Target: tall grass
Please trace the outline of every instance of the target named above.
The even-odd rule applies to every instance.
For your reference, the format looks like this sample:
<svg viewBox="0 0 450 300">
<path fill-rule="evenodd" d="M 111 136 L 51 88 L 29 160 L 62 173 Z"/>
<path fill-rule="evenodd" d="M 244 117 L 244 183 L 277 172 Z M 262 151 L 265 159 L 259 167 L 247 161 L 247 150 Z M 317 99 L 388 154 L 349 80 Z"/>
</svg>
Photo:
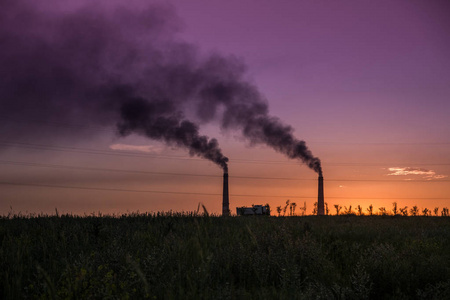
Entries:
<svg viewBox="0 0 450 300">
<path fill-rule="evenodd" d="M 0 261 L 1 299 L 102 299 L 106 298 L 135 299 L 312 299 L 450 299 L 450 218 L 370 216 L 343 215 L 339 216 L 274 217 L 219 217 L 205 213 L 181 213 L 133 214 L 113 216 L 18 216 L 0 219 L 0 238 L 1 242 Z"/>
</svg>

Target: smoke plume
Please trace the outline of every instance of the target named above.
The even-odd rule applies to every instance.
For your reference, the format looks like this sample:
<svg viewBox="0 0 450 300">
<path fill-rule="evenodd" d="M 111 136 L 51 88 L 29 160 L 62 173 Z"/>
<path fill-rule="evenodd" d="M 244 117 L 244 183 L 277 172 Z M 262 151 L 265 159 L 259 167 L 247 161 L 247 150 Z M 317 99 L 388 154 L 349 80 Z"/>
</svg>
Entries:
<svg viewBox="0 0 450 300">
<path fill-rule="evenodd" d="M 162 140 L 168 144 L 189 149 L 190 154 L 198 156 L 209 160 L 221 166 L 224 172 L 228 172 L 227 164 L 228 158 L 223 155 L 219 147 L 216 139 L 212 139 L 208 140 L 208 137 L 199 135 L 199 130 L 198 126 L 189 120 L 183 119 L 181 115 L 172 114 L 166 115 L 167 111 L 173 112 L 167 108 L 167 102 L 149 102 L 142 98 L 126 99 L 121 107 L 121 115 L 122 119 L 118 125 L 119 133 L 124 136 L 133 133 L 140 134 L 156 140 Z"/>
<path fill-rule="evenodd" d="M 295 138 L 292 127 L 285 125 L 277 118 L 269 115 L 268 104 L 257 88 L 245 78 L 246 66 L 238 59 L 217 54 L 202 55 L 195 46 L 182 41 L 177 36 L 181 24 L 170 7 L 163 5 L 150 5 L 145 9 L 136 10 L 111 5 L 91 4 L 75 9 L 43 9 L 34 1 L 2 0 L 0 15 L 0 67 L 3 76 L 0 84 L 1 104 L 7 111 L 8 118 L 68 122 L 72 121 L 85 124 L 110 124 L 116 126 L 120 135 L 138 134 L 189 150 L 190 154 L 208 159 L 221 166 L 226 172 L 228 159 L 222 154 L 216 139 L 210 139 L 199 132 L 200 125 L 210 122 L 217 122 L 223 130 L 238 130 L 252 144 L 265 144 L 293 159 L 298 159 L 320 174 L 321 170 L 320 160 L 312 155 L 305 142 Z M 32 125 L 19 127 L 15 133 L 30 138 L 35 136 Z M 85 136 L 86 132 L 81 126 L 75 135 Z M 50 133 L 49 138 L 58 138 L 57 133 Z M 8 125 L 6 118 L 2 118 L 2 125 Z"/>
</svg>

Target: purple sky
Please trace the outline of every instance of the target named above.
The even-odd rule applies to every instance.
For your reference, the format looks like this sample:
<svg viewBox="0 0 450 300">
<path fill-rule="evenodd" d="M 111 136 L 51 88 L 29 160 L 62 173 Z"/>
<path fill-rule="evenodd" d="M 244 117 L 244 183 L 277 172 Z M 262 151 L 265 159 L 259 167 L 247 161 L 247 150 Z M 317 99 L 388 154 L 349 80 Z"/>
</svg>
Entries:
<svg viewBox="0 0 450 300">
<path fill-rule="evenodd" d="M 272 111 L 283 115 L 300 130 L 304 126 L 301 120 L 306 118 L 308 123 L 313 120 L 328 124 L 317 133 L 331 140 L 325 128 L 340 122 L 338 138 L 363 138 L 351 135 L 357 123 L 362 136 L 367 131 L 375 133 L 367 136 L 365 141 L 384 142 L 442 142 L 448 134 L 449 127 L 445 116 L 449 113 L 450 69 L 450 23 L 448 19 L 449 5 L 443 5 L 443 1 L 285 1 L 281 4 L 274 1 L 197 1 L 194 5 L 181 0 L 175 4 L 186 25 L 185 37 L 197 42 L 204 49 L 211 49 L 243 57 L 249 66 L 249 72 L 272 104 Z"/>
<path fill-rule="evenodd" d="M 390 208 L 395 200 L 400 206 L 449 207 L 450 143 L 450 5 L 447 1 L 413 1 L 409 0 L 369 1 L 223 1 L 163 1 L 99 1 L 99 11 L 111 11 L 119 5 L 126 5 L 130 10 L 140 11 L 150 4 L 162 5 L 162 11 L 173 10 L 177 18 L 170 17 L 169 28 L 176 28 L 175 41 L 185 41 L 198 50 L 202 59 L 213 53 L 237 58 L 246 64 L 245 80 L 254 84 L 269 104 L 270 114 L 293 128 L 295 137 L 305 141 L 314 155 L 322 160 L 325 179 L 325 197 L 329 204 L 373 206 Z M 221 170 L 211 163 L 189 158 L 186 150 L 137 136 L 121 138 L 114 134 L 114 127 L 97 129 L 96 125 L 88 125 L 98 134 L 74 133 L 70 126 L 78 123 L 72 119 L 61 126 L 61 120 L 37 120 L 32 112 L 21 119 L 18 114 L 29 109 L 18 107 L 11 116 L 2 111 L 0 160 L 3 164 L 0 178 L 3 197 L 0 213 L 5 214 L 10 210 L 35 212 L 59 210 L 79 213 L 97 211 L 110 212 L 172 210 L 193 210 L 201 201 L 214 213 L 220 210 Z M 200 133 L 216 138 L 225 155 L 230 158 L 230 204 L 233 211 L 235 206 L 270 203 L 274 206 L 282 205 L 288 198 L 302 205 L 305 200 L 310 211 L 316 196 L 316 174 L 307 168 L 287 159 L 267 146 L 254 146 L 237 131 L 222 131 L 217 121 L 200 126 Z M 40 14 L 57 16 L 80 9 L 87 2 L 42 1 Z M 116 144 L 150 146 L 155 157 L 117 156 L 106 155 L 106 150 L 116 154 L 129 152 L 109 148 Z M 123 28 L 135 45 L 134 36 L 145 40 L 146 32 L 134 32 L 132 28 Z M 98 190 L 94 188 L 145 191 L 180 192 L 164 194 Z M 247 177 L 274 177 L 308 179 L 303 181 L 287 180 L 252 179 Z M 218 177 L 172 176 L 160 173 L 205 174 Z M 168 31 L 158 31 L 150 37 L 164 40 Z M 110 172 L 103 169 L 115 169 L 156 173 Z M 104 154 L 88 154 L 86 149 L 94 149 Z M 90 189 L 55 188 L 55 186 L 81 187 Z M 274 195 L 268 198 L 241 195 Z M 70 167 L 102 169 L 87 171 Z M 19 27 L 16 31 L 18 37 L 24 31 Z M 32 134 L 22 134 L 25 127 Z M 138 66 L 126 70 L 140 71 Z M 26 162 L 43 165 L 22 165 Z M 23 184 L 42 185 L 32 187 Z"/>
</svg>

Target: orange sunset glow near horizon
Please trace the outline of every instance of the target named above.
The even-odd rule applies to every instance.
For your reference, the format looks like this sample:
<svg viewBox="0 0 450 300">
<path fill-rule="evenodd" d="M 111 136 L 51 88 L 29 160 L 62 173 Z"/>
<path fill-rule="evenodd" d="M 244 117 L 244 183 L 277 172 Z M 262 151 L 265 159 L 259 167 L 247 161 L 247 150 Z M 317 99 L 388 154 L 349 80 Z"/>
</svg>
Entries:
<svg viewBox="0 0 450 300">
<path fill-rule="evenodd" d="M 222 214 L 222 174 L 228 167 L 231 214 L 236 214 L 236 207 L 269 204 L 275 216 L 277 207 L 296 202 L 298 216 L 306 205 L 306 215 L 312 214 L 318 191 L 318 172 L 323 171 L 325 200 L 332 215 L 336 214 L 335 205 L 354 210 L 359 204 L 366 215 L 371 204 L 375 213 L 392 211 L 394 202 L 400 208 L 417 206 L 419 210 L 450 207 L 450 27 L 446 1 L 324 1 L 223 1 L 211 3 L 203 1 L 127 1 L 125 8 L 123 1 L 33 1 L 8 1 L 0 15 L 0 73 L 0 123 L 0 216 L 12 213 L 37 214 L 120 214 L 130 212 L 195 211 L 202 203 L 211 214 Z"/>
</svg>

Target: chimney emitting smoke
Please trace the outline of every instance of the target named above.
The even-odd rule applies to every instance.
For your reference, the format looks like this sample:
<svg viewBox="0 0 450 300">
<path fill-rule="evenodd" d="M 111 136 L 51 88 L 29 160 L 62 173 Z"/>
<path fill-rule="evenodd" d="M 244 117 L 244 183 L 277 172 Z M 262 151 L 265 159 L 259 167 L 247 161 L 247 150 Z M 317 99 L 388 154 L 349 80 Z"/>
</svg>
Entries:
<svg viewBox="0 0 450 300">
<path fill-rule="evenodd" d="M 222 215 L 224 216 L 228 216 L 230 212 L 229 207 L 229 202 L 228 183 L 228 172 L 224 172 L 223 179 L 223 202 Z"/>
<path fill-rule="evenodd" d="M 321 174 L 318 178 L 318 215 L 324 215 L 324 198 L 323 181 L 323 177 Z"/>
</svg>

